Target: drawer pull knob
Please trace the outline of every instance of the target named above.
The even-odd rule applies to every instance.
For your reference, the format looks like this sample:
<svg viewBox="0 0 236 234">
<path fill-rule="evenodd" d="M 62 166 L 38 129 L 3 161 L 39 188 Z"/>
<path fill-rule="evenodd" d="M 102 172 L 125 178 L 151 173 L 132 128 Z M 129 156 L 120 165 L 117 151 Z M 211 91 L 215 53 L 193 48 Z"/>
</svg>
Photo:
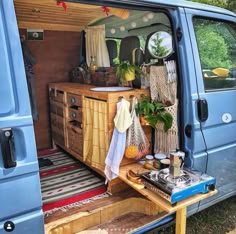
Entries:
<svg viewBox="0 0 236 234">
<path fill-rule="evenodd" d="M 77 116 L 75 112 L 74 112 L 71 114 L 72 118 L 76 118 Z"/>
<path fill-rule="evenodd" d="M 72 102 L 70 103 L 75 103 L 76 101 L 77 100 L 73 97 L 71 97 L 70 101 Z"/>
</svg>

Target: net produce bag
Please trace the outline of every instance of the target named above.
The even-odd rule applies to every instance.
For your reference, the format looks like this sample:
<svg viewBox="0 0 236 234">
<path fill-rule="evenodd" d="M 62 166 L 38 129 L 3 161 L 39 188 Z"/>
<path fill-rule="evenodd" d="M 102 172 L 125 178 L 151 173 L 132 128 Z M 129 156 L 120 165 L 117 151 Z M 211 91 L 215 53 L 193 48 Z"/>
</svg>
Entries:
<svg viewBox="0 0 236 234">
<path fill-rule="evenodd" d="M 137 99 L 138 98 L 134 97 L 132 103 L 132 109 L 131 113 L 132 123 L 128 130 L 127 135 L 126 146 L 125 153 L 125 157 L 130 158 L 136 159 L 137 160 L 144 156 L 148 154 L 150 145 L 146 136 L 143 130 L 139 120 L 138 116 L 136 115 L 135 106 L 137 103 Z"/>
</svg>

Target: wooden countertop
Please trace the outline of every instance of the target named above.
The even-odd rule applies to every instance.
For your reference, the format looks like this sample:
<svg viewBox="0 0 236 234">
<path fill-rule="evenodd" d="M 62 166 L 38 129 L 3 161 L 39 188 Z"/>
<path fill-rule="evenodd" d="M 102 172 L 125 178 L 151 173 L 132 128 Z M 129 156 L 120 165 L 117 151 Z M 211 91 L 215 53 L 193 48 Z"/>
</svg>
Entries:
<svg viewBox="0 0 236 234">
<path fill-rule="evenodd" d="M 86 96 L 110 102 L 117 102 L 119 98 L 119 97 L 123 96 L 127 98 L 128 99 L 133 95 L 138 97 L 140 94 L 149 95 L 149 90 L 145 89 L 133 89 L 128 91 L 110 92 L 101 92 L 91 91 L 90 89 L 95 87 L 97 86 L 82 84 L 76 83 L 72 83 L 66 82 L 68 83 L 50 83 L 48 88 L 52 88 L 56 90 L 63 90 L 67 92 L 70 92 L 74 94 Z"/>
<path fill-rule="evenodd" d="M 150 190 L 145 188 L 142 185 L 136 184 L 128 180 L 126 175 L 128 170 L 131 169 L 135 172 L 137 172 L 141 173 L 144 169 L 143 170 L 143 165 L 138 163 L 135 163 L 120 167 L 120 171 L 119 178 L 143 195 L 148 199 L 152 201 L 165 211 L 172 213 L 182 208 L 186 207 L 195 203 L 199 201 L 207 198 L 217 193 L 217 190 L 211 191 L 207 193 L 203 194 L 198 194 L 190 197 L 179 202 L 174 206 L 173 206 L 166 200 Z"/>
</svg>

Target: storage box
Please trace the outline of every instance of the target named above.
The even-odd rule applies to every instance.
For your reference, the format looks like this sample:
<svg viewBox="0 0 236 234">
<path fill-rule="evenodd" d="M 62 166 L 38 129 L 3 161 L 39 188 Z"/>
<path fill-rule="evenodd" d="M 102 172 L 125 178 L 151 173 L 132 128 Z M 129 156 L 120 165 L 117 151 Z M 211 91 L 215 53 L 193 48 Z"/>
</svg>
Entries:
<svg viewBox="0 0 236 234">
<path fill-rule="evenodd" d="M 113 67 L 106 67 L 108 68 L 104 68 L 104 70 L 99 71 L 99 70 L 93 73 L 91 73 L 92 84 L 96 86 L 105 86 L 103 87 L 112 86 L 118 86 L 119 82 L 118 78 L 116 74 L 116 69 Z"/>
</svg>

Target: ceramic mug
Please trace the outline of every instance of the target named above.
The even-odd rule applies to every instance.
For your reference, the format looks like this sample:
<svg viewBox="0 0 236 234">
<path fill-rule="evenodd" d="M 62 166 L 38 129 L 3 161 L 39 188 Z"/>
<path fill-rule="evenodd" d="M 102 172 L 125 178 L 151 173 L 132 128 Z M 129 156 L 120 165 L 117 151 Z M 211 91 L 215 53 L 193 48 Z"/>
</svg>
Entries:
<svg viewBox="0 0 236 234">
<path fill-rule="evenodd" d="M 170 164 L 170 160 L 168 159 L 163 159 L 161 160 L 160 161 L 160 168 L 163 169 L 165 168 L 169 168 Z"/>
</svg>

